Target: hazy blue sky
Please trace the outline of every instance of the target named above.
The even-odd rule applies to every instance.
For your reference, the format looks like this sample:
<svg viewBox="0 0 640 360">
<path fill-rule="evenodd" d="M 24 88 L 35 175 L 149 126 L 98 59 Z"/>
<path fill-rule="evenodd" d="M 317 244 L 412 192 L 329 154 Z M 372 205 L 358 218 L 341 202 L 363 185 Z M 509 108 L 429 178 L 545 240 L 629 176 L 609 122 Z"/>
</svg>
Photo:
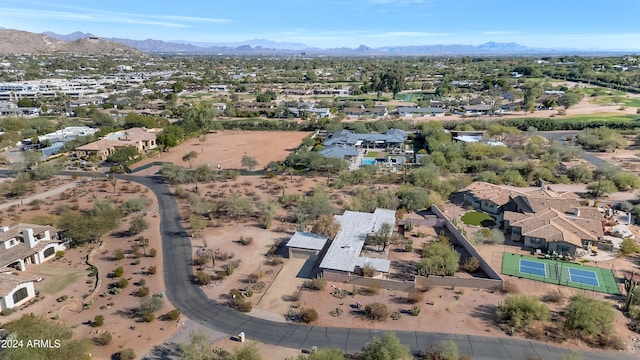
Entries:
<svg viewBox="0 0 640 360">
<path fill-rule="evenodd" d="M 393 45 L 463 44 L 475 45 L 489 41 L 514 42 L 533 47 L 546 47 L 618 49 L 640 49 L 640 0 L 538 0 L 534 1 L 522 0 L 303 0 L 198 0 L 165 1 L 121 0 L 84 1 L 68 0 L 36 1 L 24 0 L 0 0 L 0 27 L 36 32 L 51 31 L 62 34 L 78 31 L 87 32 L 106 37 L 123 37 L 133 39 L 185 40 L 207 42 L 230 42 L 261 38 L 278 41 L 297 42 L 320 47 L 356 47 L 361 44 L 373 47 Z"/>
</svg>

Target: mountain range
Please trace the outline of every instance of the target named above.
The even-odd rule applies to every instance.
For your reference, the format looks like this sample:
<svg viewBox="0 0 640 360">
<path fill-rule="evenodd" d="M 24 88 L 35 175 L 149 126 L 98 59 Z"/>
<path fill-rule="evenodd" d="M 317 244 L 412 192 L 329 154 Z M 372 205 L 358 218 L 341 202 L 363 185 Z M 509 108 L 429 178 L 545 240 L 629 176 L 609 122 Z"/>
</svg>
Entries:
<svg viewBox="0 0 640 360">
<path fill-rule="evenodd" d="M 141 40 L 136 40 L 121 38 L 108 38 L 78 31 L 65 35 L 52 32 L 37 34 L 5 29 L 0 30 L 0 34 L 10 31 L 21 33 L 23 37 L 27 34 L 32 34 L 36 36 L 35 40 L 26 42 L 32 43 L 44 42 L 45 47 L 41 52 L 52 49 L 52 43 L 60 42 L 55 46 L 64 48 L 63 43 L 71 44 L 89 39 L 94 43 L 101 39 L 103 47 L 109 43 L 113 44 L 111 51 L 117 51 L 119 43 L 121 51 L 131 48 L 146 53 L 201 54 L 230 55 L 298 55 L 355 56 L 409 56 L 413 55 L 432 56 L 440 56 L 451 55 L 456 56 L 471 55 L 488 56 L 533 55 L 588 54 L 593 55 L 621 53 L 617 51 L 557 49 L 545 49 L 528 47 L 514 42 L 506 43 L 489 42 L 479 45 L 442 44 L 406 46 L 391 46 L 375 48 L 364 45 L 355 48 L 321 48 L 311 47 L 301 43 L 279 42 L 263 39 L 256 39 L 238 42 L 221 43 L 205 42 L 193 42 L 185 40 L 168 41 L 151 39 Z M 3 40 L 0 35 L 0 53 L 13 53 L 36 52 L 33 48 L 19 51 L 22 47 L 22 41 Z"/>
</svg>

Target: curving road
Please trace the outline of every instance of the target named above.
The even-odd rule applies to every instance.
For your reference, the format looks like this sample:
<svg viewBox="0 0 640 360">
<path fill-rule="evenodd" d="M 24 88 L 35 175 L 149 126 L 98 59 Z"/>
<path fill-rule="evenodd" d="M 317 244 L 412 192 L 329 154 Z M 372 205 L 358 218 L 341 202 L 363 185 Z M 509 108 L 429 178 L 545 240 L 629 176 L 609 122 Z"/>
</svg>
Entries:
<svg viewBox="0 0 640 360">
<path fill-rule="evenodd" d="M 165 284 L 167 297 L 173 305 L 189 318 L 215 330 L 234 335 L 244 331 L 249 339 L 291 348 L 309 349 L 313 346 L 335 346 L 347 352 L 359 351 L 365 344 L 382 333 L 377 330 L 340 328 L 312 326 L 275 322 L 248 316 L 230 309 L 216 301 L 208 298 L 198 286 L 192 283 L 192 268 L 190 264 L 192 257 L 190 241 L 181 223 L 176 199 L 171 195 L 169 186 L 159 176 L 141 177 L 123 174 L 120 178 L 139 183 L 151 189 L 158 199 L 161 220 L 160 229 L 162 238 Z M 437 342 L 444 340 L 454 340 L 458 346 L 461 354 L 470 354 L 474 360 L 513 359 L 522 360 L 530 356 L 538 355 L 542 359 L 560 359 L 568 350 L 543 343 L 512 338 L 501 338 L 411 331 L 394 331 L 402 343 L 408 345 L 413 351 L 422 350 Z M 621 353 L 589 351 L 583 353 L 584 359 L 595 360 L 615 359 L 620 360 L 637 358 L 625 353 Z M 423 316 L 423 321 L 428 322 Z"/>
</svg>

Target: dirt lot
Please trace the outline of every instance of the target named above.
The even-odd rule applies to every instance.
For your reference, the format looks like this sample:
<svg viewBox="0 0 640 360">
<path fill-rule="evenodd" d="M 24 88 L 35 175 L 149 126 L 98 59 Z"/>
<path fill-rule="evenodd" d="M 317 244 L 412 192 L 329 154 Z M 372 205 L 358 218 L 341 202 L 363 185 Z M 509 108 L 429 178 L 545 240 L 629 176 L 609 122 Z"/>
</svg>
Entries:
<svg viewBox="0 0 640 360">
<path fill-rule="evenodd" d="M 152 161 L 164 161 L 187 167 L 190 165 L 182 161 L 183 155 L 195 150 L 199 155 L 192 163 L 193 168 L 205 164 L 215 168 L 219 163 L 223 169 L 241 169 L 241 156 L 246 155 L 254 157 L 258 162 L 258 168 L 263 168 L 269 161 L 281 161 L 301 144 L 302 139 L 311 133 L 304 132 L 283 131 L 279 132 L 257 131 L 221 131 L 214 133 L 207 134 L 204 142 L 199 138 L 190 139 L 179 146 L 150 159 L 146 159 L 130 167 L 134 168 Z"/>
</svg>

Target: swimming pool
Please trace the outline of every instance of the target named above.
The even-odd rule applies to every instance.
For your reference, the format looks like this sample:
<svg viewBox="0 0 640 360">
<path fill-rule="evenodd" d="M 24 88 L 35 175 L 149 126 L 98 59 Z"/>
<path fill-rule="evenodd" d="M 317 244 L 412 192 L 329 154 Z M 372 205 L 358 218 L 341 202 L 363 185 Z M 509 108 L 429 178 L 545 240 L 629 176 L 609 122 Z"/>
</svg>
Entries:
<svg viewBox="0 0 640 360">
<path fill-rule="evenodd" d="M 375 165 L 376 163 L 376 159 L 370 158 L 363 158 L 361 161 L 361 165 Z"/>
</svg>

